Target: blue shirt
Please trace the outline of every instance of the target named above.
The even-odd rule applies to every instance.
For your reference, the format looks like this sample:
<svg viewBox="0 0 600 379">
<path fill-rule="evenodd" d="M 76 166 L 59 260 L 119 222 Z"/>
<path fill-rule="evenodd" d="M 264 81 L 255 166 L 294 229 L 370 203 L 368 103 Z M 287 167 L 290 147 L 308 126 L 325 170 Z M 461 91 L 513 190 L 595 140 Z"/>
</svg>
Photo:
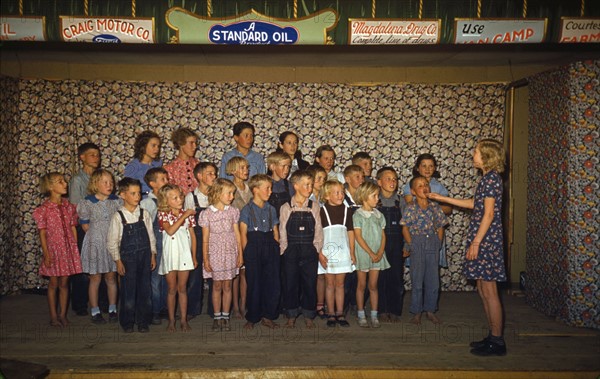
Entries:
<svg viewBox="0 0 600 379">
<path fill-rule="evenodd" d="M 223 155 L 219 171 L 219 177 L 228 179 L 232 181 L 234 176 L 226 174 L 226 165 L 229 160 L 234 157 L 240 157 L 244 158 L 248 161 L 249 167 L 249 178 L 257 174 L 266 174 L 266 168 L 264 160 L 264 157 L 260 154 L 250 149 L 248 153 L 245 157 L 238 149 L 234 149 Z"/>
<path fill-rule="evenodd" d="M 262 208 L 258 207 L 252 200 L 241 210 L 239 221 L 245 223 L 248 227 L 248 231 L 254 231 L 267 232 L 272 231 L 274 226 L 279 224 L 279 220 L 277 216 L 275 208 L 270 204 L 267 201 Z"/>
<path fill-rule="evenodd" d="M 124 176 L 132 178 L 137 179 L 141 182 L 142 187 L 141 188 L 143 195 L 144 199 L 151 190 L 152 190 L 146 182 L 145 183 L 144 177 L 148 170 L 152 168 L 158 167 L 162 167 L 163 163 L 162 160 L 157 160 L 153 161 L 149 164 L 145 164 L 140 162 L 136 157 L 132 161 L 127 164 L 124 170 Z"/>
<path fill-rule="evenodd" d="M 399 225 L 407 226 L 411 235 L 411 236 L 420 235 L 435 235 L 438 229 L 448 225 L 448 221 L 439 204 L 438 204 L 429 200 L 427 209 L 422 209 L 415 201 L 407 205 Z"/>
<path fill-rule="evenodd" d="M 89 183 L 90 177 L 85 171 L 81 170 L 74 176 L 73 176 L 69 183 L 69 201 L 73 204 L 77 205 L 88 195 L 87 188 Z"/>
</svg>

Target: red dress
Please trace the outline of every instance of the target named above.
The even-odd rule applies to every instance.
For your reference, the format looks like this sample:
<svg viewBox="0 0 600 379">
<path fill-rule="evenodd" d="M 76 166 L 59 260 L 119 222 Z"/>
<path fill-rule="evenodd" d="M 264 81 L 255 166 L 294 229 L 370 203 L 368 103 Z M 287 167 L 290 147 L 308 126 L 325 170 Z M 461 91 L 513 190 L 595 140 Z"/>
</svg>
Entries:
<svg viewBox="0 0 600 379">
<path fill-rule="evenodd" d="M 40 275 L 52 277 L 67 276 L 77 274 L 82 272 L 82 267 L 76 239 L 72 231 L 72 226 L 77 226 L 78 218 L 75 205 L 71 204 L 68 200 L 63 199 L 60 205 L 47 200 L 33 212 L 33 217 L 37 224 L 38 229 L 45 229 L 48 252 L 53 258 L 53 262 L 51 267 L 45 267 L 43 260 L 40 266 Z"/>
</svg>

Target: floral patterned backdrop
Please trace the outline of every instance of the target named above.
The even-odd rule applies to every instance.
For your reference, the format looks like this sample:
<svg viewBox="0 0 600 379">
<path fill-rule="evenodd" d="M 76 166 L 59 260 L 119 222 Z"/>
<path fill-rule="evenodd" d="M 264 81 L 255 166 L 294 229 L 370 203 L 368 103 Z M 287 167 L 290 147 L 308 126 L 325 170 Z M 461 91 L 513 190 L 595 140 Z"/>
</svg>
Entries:
<svg viewBox="0 0 600 379">
<path fill-rule="evenodd" d="M 438 158 L 443 183 L 453 196 L 472 196 L 478 176 L 472 167 L 471 153 L 476 141 L 484 137 L 501 139 L 503 134 L 504 90 L 501 84 L 469 85 L 380 85 L 368 87 L 336 84 L 185 83 L 20 80 L 18 93 L 12 92 L 3 96 L 19 97 L 18 129 L 9 137 L 17 151 L 3 157 L 2 176 L 10 175 L 12 168 L 19 167 L 15 177 L 15 198 L 11 206 L 15 207 L 15 224 L 3 224 L 2 228 L 18 226 L 6 245 L 4 256 L 13 256 L 12 260 L 3 262 L 2 272 L 9 273 L 1 281 L 1 294 L 45 284 L 37 274 L 41 255 L 36 230 L 31 213 L 42 201 L 37 188 L 38 176 L 50 170 L 60 170 L 70 177 L 77 169 L 75 150 L 78 144 L 88 141 L 100 144 L 102 152 L 102 166 L 122 175 L 124 166 L 132 157 L 132 146 L 137 133 L 149 128 L 164 137 L 162 157 L 166 163 L 174 159 L 174 148 L 169 139 L 172 131 L 180 126 L 189 126 L 201 136 L 197 157 L 218 163 L 223 153 L 233 147 L 231 126 L 238 121 L 251 121 L 257 128 L 255 150 L 266 155 L 275 149 L 278 135 L 285 130 L 294 130 L 301 137 L 301 149 L 310 162 L 318 145 L 330 143 L 338 153 L 337 166 L 342 169 L 348 164 L 352 155 L 361 149 L 374 156 L 374 169 L 387 165 L 393 165 L 399 172 L 401 185 L 408 180 L 416 155 L 429 151 Z M 444 290 L 471 290 L 461 272 L 464 240 L 469 218 L 467 213 L 454 211 L 448 232 L 449 268 L 442 270 L 442 286 Z M 2 107 L 3 119 L 10 116 L 10 110 Z"/>
<path fill-rule="evenodd" d="M 600 61 L 588 61 L 574 64 L 552 72 L 537 75 L 530 80 L 530 104 L 528 190 L 527 299 L 531 305 L 550 316 L 555 316 L 569 324 L 600 329 L 600 292 L 598 288 L 600 276 L 598 197 L 598 161 L 600 152 L 598 127 L 600 123 Z"/>
</svg>

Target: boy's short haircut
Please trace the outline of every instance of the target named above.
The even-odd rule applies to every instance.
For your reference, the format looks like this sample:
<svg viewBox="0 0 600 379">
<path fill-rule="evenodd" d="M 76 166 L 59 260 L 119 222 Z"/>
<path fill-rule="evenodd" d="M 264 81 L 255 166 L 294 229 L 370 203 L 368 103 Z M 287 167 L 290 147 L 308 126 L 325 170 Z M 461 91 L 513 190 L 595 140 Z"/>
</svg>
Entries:
<svg viewBox="0 0 600 379">
<path fill-rule="evenodd" d="M 264 183 L 266 182 L 271 183 L 273 182 L 272 178 L 265 174 L 256 174 L 249 179 L 248 184 L 250 190 L 253 191 L 253 189 L 258 187 Z"/>
<path fill-rule="evenodd" d="M 308 172 L 312 175 L 313 179 L 316 178 L 317 173 L 320 172 L 325 173 L 323 174 L 327 175 L 327 173 L 325 169 L 321 166 L 317 164 L 312 164 L 314 165 L 310 165 L 306 170 Z"/>
<path fill-rule="evenodd" d="M 174 184 L 167 184 L 162 187 L 161 188 L 156 195 L 157 195 L 157 208 L 159 211 L 168 212 L 170 209 L 167 202 L 167 193 L 172 190 L 176 190 L 180 192 L 180 194 L 184 194 L 183 193 L 180 187 Z"/>
<path fill-rule="evenodd" d="M 198 136 L 195 132 L 190 129 L 185 127 L 181 127 L 173 132 L 171 138 L 172 141 L 176 149 L 178 149 L 182 146 L 185 145 L 187 138 L 191 137 L 195 137 L 197 141 L 198 140 Z"/>
<path fill-rule="evenodd" d="M 322 155 L 324 151 L 328 151 L 333 152 L 334 156 L 334 160 L 336 158 L 336 154 L 334 150 L 330 145 L 326 144 L 319 147 L 317 149 L 315 153 L 315 159 L 317 158 L 321 158 Z"/>
<path fill-rule="evenodd" d="M 58 177 L 63 177 L 63 174 L 58 172 L 50 172 L 40 177 L 40 191 L 42 195 L 46 197 L 50 196 L 50 187 L 54 179 Z"/>
<path fill-rule="evenodd" d="M 389 171 L 393 173 L 395 175 L 396 179 L 398 179 L 398 175 L 396 171 L 393 167 L 389 166 L 386 166 L 379 169 L 376 174 L 376 179 L 379 180 L 380 180 L 385 172 Z"/>
<path fill-rule="evenodd" d="M 343 172 L 344 177 L 346 177 L 356 172 L 364 173 L 364 172 L 363 168 L 357 165 L 353 164 L 346 167 Z"/>
<path fill-rule="evenodd" d="M 244 121 L 241 122 L 238 122 L 233 125 L 233 132 L 234 136 L 239 136 L 245 128 L 246 129 L 251 129 L 254 135 L 255 131 L 255 128 L 251 123 Z"/>
<path fill-rule="evenodd" d="M 89 150 L 95 149 L 94 150 L 100 151 L 100 148 L 95 144 L 90 142 L 86 142 L 78 146 L 77 151 L 78 156 L 80 156 L 84 154 Z"/>
<path fill-rule="evenodd" d="M 428 180 L 424 177 L 419 175 L 420 176 L 416 176 L 410 179 L 409 184 L 409 188 L 412 189 L 413 189 L 413 185 L 419 180 L 423 179 L 427 181 Z"/>
<path fill-rule="evenodd" d="M 226 164 L 226 174 L 231 175 L 233 175 L 243 163 L 247 165 L 249 164 L 247 160 L 245 158 L 241 157 L 232 157 Z"/>
<path fill-rule="evenodd" d="M 219 174 L 218 173 L 218 170 L 217 165 L 211 162 L 199 162 L 194 168 L 193 173 L 194 177 L 196 177 L 206 169 L 209 167 L 211 167 L 215 169 L 215 173 Z"/>
<path fill-rule="evenodd" d="M 274 164 L 279 164 L 281 161 L 288 160 L 291 162 L 291 159 L 289 155 L 285 153 L 276 151 L 268 155 L 267 160 L 267 167 L 269 167 Z"/>
<path fill-rule="evenodd" d="M 366 152 L 358 152 L 353 155 L 352 160 L 351 160 L 353 165 L 355 165 L 364 160 L 372 160 L 372 157 Z"/>
<path fill-rule="evenodd" d="M 363 205 L 366 200 L 370 194 L 375 193 L 379 193 L 381 187 L 369 181 L 366 181 L 357 188 L 355 193 L 353 197 L 356 203 L 356 204 Z"/>
<path fill-rule="evenodd" d="M 97 169 L 91 174 L 87 189 L 89 195 L 90 194 L 96 194 L 98 191 L 98 183 L 102 177 L 102 176 L 107 175 L 112 179 L 113 185 L 115 184 L 114 176 L 111 172 L 105 169 L 99 168 L 101 169 Z"/>
<path fill-rule="evenodd" d="M 141 161 L 146 153 L 146 148 L 148 144 L 151 139 L 155 138 L 161 141 L 161 139 L 158 134 L 152 131 L 146 130 L 137 135 L 134 144 L 134 157 Z M 160 142 L 159 145 L 159 149 L 158 156 L 160 156 Z"/>
<path fill-rule="evenodd" d="M 310 179 L 314 181 L 314 177 L 311 173 L 306 170 L 298 170 L 293 173 L 289 179 L 289 182 L 293 185 L 299 182 L 301 179 L 306 178 Z"/>
<path fill-rule="evenodd" d="M 156 167 L 148 170 L 144 176 L 144 180 L 148 186 L 150 186 L 150 182 L 155 182 L 158 174 L 164 174 L 168 176 L 168 172 L 162 167 Z"/>
<path fill-rule="evenodd" d="M 320 198 L 322 199 L 326 199 L 334 187 L 339 186 L 340 186 L 343 191 L 344 186 L 342 183 L 335 179 L 330 179 L 332 180 L 327 180 L 323 185 L 320 191 Z"/>
<path fill-rule="evenodd" d="M 231 181 L 227 179 L 222 178 L 218 178 L 213 185 L 209 189 L 207 194 L 210 205 L 214 205 L 218 203 L 220 199 L 221 194 L 225 188 L 232 188 L 237 191 L 235 184 Z"/>
<path fill-rule="evenodd" d="M 137 179 L 128 177 L 124 177 L 124 178 L 118 181 L 117 188 L 119 194 L 120 194 L 127 191 L 131 186 L 138 186 L 141 192 L 141 182 Z"/>
</svg>

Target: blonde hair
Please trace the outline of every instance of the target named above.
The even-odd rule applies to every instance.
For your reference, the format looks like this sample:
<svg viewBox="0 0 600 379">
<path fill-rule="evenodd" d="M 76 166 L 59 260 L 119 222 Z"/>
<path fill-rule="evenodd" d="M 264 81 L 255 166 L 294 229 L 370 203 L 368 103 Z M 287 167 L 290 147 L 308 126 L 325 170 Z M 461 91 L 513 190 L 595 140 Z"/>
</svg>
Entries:
<svg viewBox="0 0 600 379">
<path fill-rule="evenodd" d="M 98 169 L 94 171 L 90 177 L 89 183 L 87 188 L 88 194 L 94 194 L 98 193 L 99 189 L 98 188 L 98 182 L 101 180 L 102 176 L 106 175 L 109 176 L 112 181 L 113 185 L 113 191 L 114 189 L 115 182 L 113 174 L 109 171 L 105 169 Z"/>
<path fill-rule="evenodd" d="M 337 180 L 333 179 L 331 180 L 327 180 L 323 185 L 320 190 L 319 197 L 322 199 L 327 200 L 328 197 L 333 188 L 337 186 L 341 187 L 343 191 L 343 187 L 344 188 L 342 183 Z"/>
<path fill-rule="evenodd" d="M 51 184 L 59 177 L 63 177 L 65 176 L 61 173 L 57 172 L 50 172 L 40 177 L 40 182 L 39 182 L 41 194 L 46 197 L 49 197 L 51 192 L 50 189 Z"/>
<path fill-rule="evenodd" d="M 363 168 L 355 164 L 351 164 L 344 169 L 343 173 L 344 177 L 347 177 L 354 173 L 364 173 L 364 172 Z"/>
<path fill-rule="evenodd" d="M 160 211 L 166 212 L 170 211 L 170 207 L 168 205 L 168 200 L 167 196 L 168 192 L 175 190 L 180 192 L 181 196 L 183 193 L 180 187 L 174 184 L 166 184 L 160 188 L 157 194 L 157 209 Z"/>
<path fill-rule="evenodd" d="M 209 204 L 214 205 L 218 203 L 221 195 L 223 191 L 227 188 L 232 188 L 235 190 L 237 190 L 233 182 L 227 179 L 219 178 L 215 182 L 208 190 L 208 196 Z M 231 158 L 234 159 L 236 158 Z"/>
<path fill-rule="evenodd" d="M 367 198 L 373 193 L 379 193 L 380 189 L 378 185 L 368 181 L 366 181 L 357 188 L 353 198 L 356 203 L 360 205 L 363 205 Z"/>
<path fill-rule="evenodd" d="M 249 165 L 248 161 L 245 158 L 241 157 L 233 157 L 227 162 L 225 167 L 226 173 L 226 174 L 231 175 L 233 175 L 243 163 Z"/>
<path fill-rule="evenodd" d="M 273 181 L 272 178 L 265 174 L 257 174 L 253 176 L 252 176 L 248 182 L 248 186 L 252 192 L 254 188 L 260 187 L 259 186 L 266 182 L 272 184 Z"/>
<path fill-rule="evenodd" d="M 489 170 L 493 170 L 499 173 L 504 172 L 505 167 L 505 163 L 506 157 L 504 148 L 502 143 L 492 139 L 483 139 L 478 142 L 477 147 L 480 151 L 483 165 L 483 167 L 486 171 Z"/>
<path fill-rule="evenodd" d="M 271 165 L 278 164 L 283 161 L 288 159 L 291 163 L 291 159 L 289 155 L 285 153 L 276 151 L 268 155 L 267 160 L 267 167 L 271 168 Z"/>
</svg>

